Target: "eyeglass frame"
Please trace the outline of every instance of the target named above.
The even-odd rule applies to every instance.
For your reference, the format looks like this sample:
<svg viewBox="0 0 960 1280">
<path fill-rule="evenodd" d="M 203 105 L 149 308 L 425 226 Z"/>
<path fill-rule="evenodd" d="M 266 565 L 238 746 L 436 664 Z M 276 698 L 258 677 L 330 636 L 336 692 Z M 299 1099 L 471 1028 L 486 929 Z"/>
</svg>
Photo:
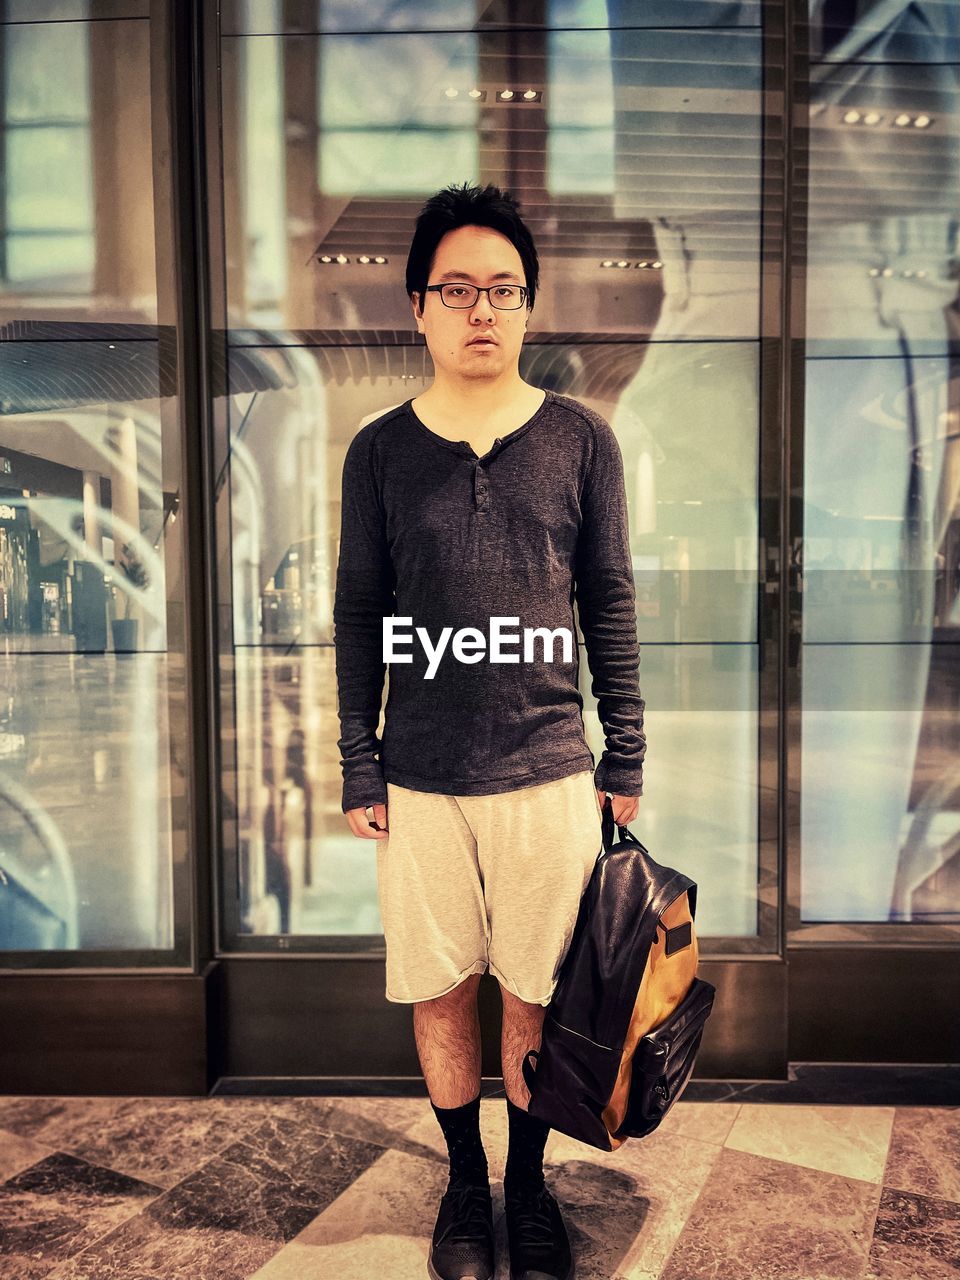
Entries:
<svg viewBox="0 0 960 1280">
<path fill-rule="evenodd" d="M 520 285 L 507 281 L 502 281 L 493 286 L 482 287 L 474 285 L 467 281 L 444 281 L 443 283 L 425 286 L 424 292 L 439 292 L 441 304 L 450 309 L 469 310 L 476 306 L 482 293 L 486 293 L 491 306 L 497 310 L 518 310 L 522 309 L 529 295 L 529 289 L 525 286 Z M 472 303 L 461 306 L 452 306 L 443 299 L 442 290 L 450 285 L 477 289 L 477 297 Z M 491 290 L 500 287 L 508 287 L 520 290 L 520 304 L 515 307 L 497 307 L 491 296 Z"/>
</svg>

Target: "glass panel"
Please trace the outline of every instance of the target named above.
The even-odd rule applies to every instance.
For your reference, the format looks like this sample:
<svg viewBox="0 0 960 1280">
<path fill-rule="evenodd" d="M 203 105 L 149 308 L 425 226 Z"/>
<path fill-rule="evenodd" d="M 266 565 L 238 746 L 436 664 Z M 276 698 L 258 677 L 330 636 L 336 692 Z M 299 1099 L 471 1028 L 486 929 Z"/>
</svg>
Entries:
<svg viewBox="0 0 960 1280">
<path fill-rule="evenodd" d="M 60 125 L 70 122 L 89 124 L 90 98 L 87 28 L 81 23 L 56 23 L 46 27 L 30 24 L 21 26 L 11 25 L 4 35 L 6 78 L 6 120 L 8 124 L 29 122 L 43 125 L 55 119 Z M 43 70 L 56 66 L 56 76 Z M 50 195 L 56 197 L 60 192 L 52 188 Z"/>
<path fill-rule="evenodd" d="M 630 0 L 617 6 L 616 14 L 609 0 L 554 0 L 546 6 L 519 5 L 509 0 L 408 0 L 399 5 L 393 0 L 373 0 L 360 6 L 351 0 L 284 0 L 221 0 L 221 18 L 223 34 L 254 34 L 356 31 L 472 30 L 499 27 L 606 29 L 611 24 L 640 27 L 760 26 L 762 0 Z"/>
<path fill-rule="evenodd" d="M 808 332 L 804 427 L 802 733 L 802 922 L 828 926 L 839 922 L 941 924 L 960 923 L 960 785 L 956 707 L 960 641 L 960 435 L 958 431 L 956 273 L 960 168 L 957 66 L 957 8 L 934 4 L 866 4 L 857 23 L 818 31 L 829 59 L 811 68 Z M 817 938 L 838 937 L 836 929 L 819 929 Z"/>
<path fill-rule="evenodd" d="M 153 116 L 151 110 L 150 26 L 149 21 L 79 21 L 86 11 L 103 20 L 121 5 L 47 4 L 34 6 L 6 5 L 6 14 L 30 7 L 29 21 L 0 23 L 0 150 L 5 177 L 0 198 L 0 321 L 46 318 L 53 307 L 58 320 L 157 321 L 157 254 L 153 178 Z"/>
<path fill-rule="evenodd" d="M 375 859 L 358 855 L 358 843 L 344 822 L 340 807 L 340 774 L 337 748 L 328 731 L 336 719 L 336 687 L 333 646 L 327 644 L 237 648 L 235 662 L 225 661 L 222 672 L 223 685 L 233 696 L 238 724 L 237 772 L 229 810 L 234 811 L 237 846 L 242 852 L 239 907 L 240 932 L 253 935 L 358 936 L 374 943 L 382 932 L 377 896 Z M 282 611 L 282 592 L 272 590 L 266 602 L 272 614 Z"/>
<path fill-rule="evenodd" d="M 649 743 L 656 743 L 656 753 L 649 749 L 644 769 L 644 796 L 635 832 L 650 845 L 651 854 L 673 866 L 672 857 L 681 859 L 684 872 L 698 883 L 697 934 L 702 938 L 757 939 L 760 932 L 757 888 L 760 878 L 758 812 L 758 697 L 757 650 L 750 645 L 663 645 L 647 644 L 641 649 L 641 686 L 647 705 L 645 724 Z M 598 760 L 604 744 L 596 704 L 583 680 L 586 738 Z"/>
<path fill-rule="evenodd" d="M 806 922 L 959 923 L 960 917 L 960 726 L 956 711 L 960 680 L 957 644 L 807 645 L 803 655 L 802 920 Z"/>
<path fill-rule="evenodd" d="M 380 944 L 375 877 L 341 813 L 332 617 L 343 456 L 359 426 L 429 387 L 433 369 L 404 294 L 404 269 L 416 215 L 429 194 L 453 181 L 495 181 L 519 195 L 541 257 L 541 287 L 520 367 L 526 381 L 577 397 L 608 418 L 621 441 L 630 505 L 644 693 L 657 732 L 659 781 L 643 813 L 665 850 L 682 848 L 700 863 L 710 912 L 697 928 L 739 950 L 775 950 L 775 922 L 758 901 L 760 858 L 758 565 L 760 452 L 759 233 L 761 209 L 762 47 L 755 5 L 679 5 L 670 31 L 666 5 L 643 7 L 646 30 L 629 29 L 640 9 L 610 4 L 611 31 L 594 3 L 546 5 L 546 31 L 494 31 L 445 7 L 442 33 L 428 33 L 430 6 L 392 8 L 412 28 L 408 34 L 356 33 L 379 8 L 233 5 L 223 28 L 280 33 L 222 39 L 225 171 L 225 262 L 231 394 L 224 406 L 218 515 L 222 714 L 225 743 L 225 946 L 246 949 L 309 946 L 318 935 L 348 950 Z M 512 105 L 492 98 L 509 66 L 542 100 Z M 602 744 L 585 661 L 581 681 L 592 750 Z M 688 794 L 691 755 L 700 781 L 717 779 L 706 804 Z M 306 35 L 318 18 L 337 34 Z M 491 23 L 510 6 L 487 7 Z"/>
<path fill-rule="evenodd" d="M 0 722 L 0 860 L 5 889 L 0 901 L 0 951 L 75 951 L 83 953 L 149 952 L 138 963 L 172 963 L 176 892 L 184 894 L 182 853 L 185 813 L 175 797 L 182 789 L 183 750 L 174 746 L 170 707 L 184 703 L 183 643 L 169 641 L 168 608 L 181 609 L 182 557 L 178 532 L 179 485 L 175 427 L 160 399 L 158 344 L 119 339 L 114 343 L 5 341 L 0 346 L 0 384 L 4 389 L 4 415 L 0 420 L 0 639 L 6 695 Z M 174 885 L 175 847 L 181 856 L 180 885 Z"/>
<path fill-rule="evenodd" d="M 535 319 L 540 332 L 584 331 L 687 340 L 757 339 L 759 332 L 761 48 L 759 31 L 703 30 L 335 36 L 317 40 L 265 37 L 223 40 L 224 147 L 243 160 L 225 200 L 229 314 L 233 343 L 263 340 L 243 328 L 271 324 L 276 342 L 297 342 L 297 330 L 346 330 L 409 331 L 410 313 L 402 282 L 412 223 L 423 201 L 440 186 L 477 172 L 480 155 L 516 153 L 517 183 L 544 268 Z M 524 83 L 543 93 L 543 102 L 497 102 L 505 67 L 515 64 Z M 270 247 L 275 285 L 269 303 L 252 282 L 261 280 L 266 245 Z M 685 87 L 680 131 L 672 84 Z M 297 85 L 294 100 L 278 92 L 277 79 Z M 279 184 L 261 181 L 261 157 Z M 279 102 L 285 101 L 292 120 L 282 127 Z M 479 104 L 467 97 L 473 87 L 487 95 Z M 276 197 L 286 190 L 286 211 Z"/>
<path fill-rule="evenodd" d="M 0 396 L 0 661 L 4 694 L 0 711 L 0 963 L 10 967 L 184 967 L 190 965 L 186 693 L 184 654 L 184 557 L 180 535 L 181 429 L 176 360 L 169 178 L 154 185 L 154 126 L 159 132 L 157 154 L 170 158 L 166 102 L 151 99 L 151 27 L 149 21 L 81 20 L 144 12 L 141 4 L 7 4 L 3 13 L 30 21 L 0 23 L 0 142 L 4 175 L 0 216 L 0 312 Z M 163 326 L 158 326 L 158 279 L 163 287 Z"/>
<path fill-rule="evenodd" d="M 758 344 L 653 342 L 631 349 L 643 361 L 614 404 L 597 406 L 614 426 L 621 444 L 630 499 L 641 643 L 708 641 L 757 644 L 758 536 Z"/>
<path fill-rule="evenodd" d="M 70 22 L 85 19 L 107 19 L 150 18 L 150 0 L 5 0 L 2 21 L 39 23 Z"/>
<path fill-rule="evenodd" d="M 92 231 L 92 191 L 90 187 L 90 136 L 88 128 L 48 128 L 38 131 L 27 129 L 11 129 L 7 135 L 7 221 L 10 232 L 62 230 L 66 232 Z"/>
<path fill-rule="evenodd" d="M 811 57 L 838 62 L 851 61 L 885 63 L 906 62 L 927 63 L 960 61 L 960 11 L 955 0 L 896 0 L 892 3 L 868 0 L 852 5 L 835 5 L 830 8 L 816 0 L 809 0 L 811 16 L 808 38 Z"/>
</svg>

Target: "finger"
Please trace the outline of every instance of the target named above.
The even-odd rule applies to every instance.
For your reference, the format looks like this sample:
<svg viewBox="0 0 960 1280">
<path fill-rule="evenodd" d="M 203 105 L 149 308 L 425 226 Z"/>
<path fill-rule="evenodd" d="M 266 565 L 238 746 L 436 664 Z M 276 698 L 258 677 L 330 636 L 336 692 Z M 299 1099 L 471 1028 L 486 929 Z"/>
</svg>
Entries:
<svg viewBox="0 0 960 1280">
<path fill-rule="evenodd" d="M 366 806 L 364 813 L 365 834 L 370 838 L 379 839 L 386 838 L 387 834 L 385 829 L 386 823 L 386 806 L 381 804 Z"/>
<path fill-rule="evenodd" d="M 357 808 L 347 811 L 346 815 L 352 832 L 356 837 L 368 839 L 382 839 L 387 837 L 387 831 L 378 831 L 372 824 L 368 816 L 368 811 L 372 811 L 373 805 L 365 808 Z"/>
</svg>

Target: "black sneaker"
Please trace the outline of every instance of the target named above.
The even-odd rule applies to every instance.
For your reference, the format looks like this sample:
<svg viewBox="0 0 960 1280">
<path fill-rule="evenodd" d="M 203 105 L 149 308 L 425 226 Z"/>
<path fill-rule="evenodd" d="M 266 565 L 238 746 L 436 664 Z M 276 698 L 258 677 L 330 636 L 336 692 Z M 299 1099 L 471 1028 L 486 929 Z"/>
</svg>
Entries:
<svg viewBox="0 0 960 1280">
<path fill-rule="evenodd" d="M 505 1213 L 510 1255 L 510 1280 L 573 1280 L 575 1272 L 571 1249 L 563 1218 L 557 1201 L 545 1185 L 505 1195 Z"/>
<path fill-rule="evenodd" d="M 427 1271 L 432 1280 L 492 1280 L 495 1268 L 494 1232 L 492 1200 L 489 1185 L 451 1180 L 442 1198 L 428 1258 Z"/>
</svg>

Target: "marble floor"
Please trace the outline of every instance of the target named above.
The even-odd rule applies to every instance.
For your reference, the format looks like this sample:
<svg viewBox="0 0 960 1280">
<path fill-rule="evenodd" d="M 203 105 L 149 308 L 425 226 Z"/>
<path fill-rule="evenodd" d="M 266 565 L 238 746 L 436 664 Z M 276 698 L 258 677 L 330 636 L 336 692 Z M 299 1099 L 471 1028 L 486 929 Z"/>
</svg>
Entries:
<svg viewBox="0 0 960 1280">
<path fill-rule="evenodd" d="M 0 1097 L 0 1277 L 11 1280 L 425 1280 L 427 1245 L 448 1171 L 442 1137 L 426 1097 L 211 1097 L 204 1098 Z M 605 1154 L 551 1131 L 545 1155 L 548 1180 L 564 1209 L 582 1280 L 937 1280 L 960 1276 L 960 1107 L 751 1102 L 734 1093 L 728 1101 L 679 1100 L 655 1134 Z M 480 1118 L 491 1171 L 500 1255 L 498 1280 L 508 1278 L 501 1190 L 507 1118 L 501 1082 L 485 1082 Z"/>
</svg>

